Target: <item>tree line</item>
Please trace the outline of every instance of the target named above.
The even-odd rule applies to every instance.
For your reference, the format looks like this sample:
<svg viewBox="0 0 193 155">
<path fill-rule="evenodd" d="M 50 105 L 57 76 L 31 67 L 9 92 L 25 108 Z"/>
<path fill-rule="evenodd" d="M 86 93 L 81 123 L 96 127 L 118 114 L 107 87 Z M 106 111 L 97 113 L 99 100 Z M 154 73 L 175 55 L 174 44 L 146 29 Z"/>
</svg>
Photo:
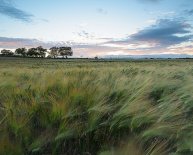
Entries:
<svg viewBox="0 0 193 155">
<path fill-rule="evenodd" d="M 39 46 L 35 48 L 28 48 L 30 49 L 22 48 L 17 48 L 13 53 L 11 50 L 5 49 L 1 50 L 1 55 L 4 56 L 14 56 L 31 57 L 37 57 L 44 58 L 46 57 L 46 53 L 48 54 L 47 58 L 55 58 L 60 57 L 58 56 L 65 58 L 63 57 L 68 58 L 68 56 L 72 56 L 73 54 L 72 48 L 70 47 L 51 47 L 49 50 L 42 47 L 43 46 Z"/>
</svg>

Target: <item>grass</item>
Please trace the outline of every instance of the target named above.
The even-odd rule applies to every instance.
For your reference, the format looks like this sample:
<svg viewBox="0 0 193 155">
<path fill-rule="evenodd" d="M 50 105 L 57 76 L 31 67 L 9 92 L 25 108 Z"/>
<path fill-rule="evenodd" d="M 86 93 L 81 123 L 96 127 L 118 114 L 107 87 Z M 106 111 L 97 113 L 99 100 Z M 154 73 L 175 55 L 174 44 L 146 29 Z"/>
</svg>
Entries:
<svg viewBox="0 0 193 155">
<path fill-rule="evenodd" d="M 60 154 L 69 155 L 158 155 L 189 155 L 193 154 L 193 64 L 193 60 L 156 60 L 103 62 L 84 60 L 73 61 L 47 60 L 38 59 L 2 58 L 0 61 L 0 155 L 18 155 L 27 154 L 31 155 L 50 154 L 56 155 Z"/>
</svg>

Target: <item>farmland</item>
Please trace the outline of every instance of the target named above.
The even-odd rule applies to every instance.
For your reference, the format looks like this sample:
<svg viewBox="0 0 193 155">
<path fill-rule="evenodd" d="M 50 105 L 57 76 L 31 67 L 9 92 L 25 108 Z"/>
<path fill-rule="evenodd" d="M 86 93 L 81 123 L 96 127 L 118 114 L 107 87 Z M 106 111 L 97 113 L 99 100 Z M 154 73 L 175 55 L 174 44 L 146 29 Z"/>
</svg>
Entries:
<svg viewBox="0 0 193 155">
<path fill-rule="evenodd" d="M 14 155 L 29 154 L 36 155 L 42 154 L 87 155 L 178 155 L 188 155 L 193 153 L 193 60 L 150 60 L 106 61 L 84 60 L 74 60 L 18 58 L 0 58 L 0 155 Z"/>
</svg>

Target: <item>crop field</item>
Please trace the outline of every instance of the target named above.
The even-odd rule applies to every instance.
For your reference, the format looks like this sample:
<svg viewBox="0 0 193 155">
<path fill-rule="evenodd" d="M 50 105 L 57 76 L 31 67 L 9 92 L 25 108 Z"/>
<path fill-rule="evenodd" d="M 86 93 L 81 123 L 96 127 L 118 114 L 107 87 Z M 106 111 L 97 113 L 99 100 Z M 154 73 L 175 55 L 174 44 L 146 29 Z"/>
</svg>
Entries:
<svg viewBox="0 0 193 155">
<path fill-rule="evenodd" d="M 72 60 L 16 58 L 0 58 L 0 155 L 47 155 L 51 154 L 56 155 L 193 155 L 193 60 L 146 60 L 110 61 Z"/>
</svg>

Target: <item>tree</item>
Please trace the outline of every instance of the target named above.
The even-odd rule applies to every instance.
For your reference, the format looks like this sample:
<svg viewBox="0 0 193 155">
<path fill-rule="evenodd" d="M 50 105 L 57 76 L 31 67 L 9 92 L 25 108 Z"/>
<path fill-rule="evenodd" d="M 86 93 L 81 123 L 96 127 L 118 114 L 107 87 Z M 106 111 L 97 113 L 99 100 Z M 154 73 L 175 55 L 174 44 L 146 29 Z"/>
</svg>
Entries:
<svg viewBox="0 0 193 155">
<path fill-rule="evenodd" d="M 34 57 L 42 57 L 42 58 L 46 56 L 46 53 L 47 49 L 45 49 L 41 46 L 40 46 L 36 48 L 30 48 L 27 53 L 27 56 Z"/>
<path fill-rule="evenodd" d="M 49 49 L 51 51 L 49 53 L 51 57 L 55 58 L 60 54 L 58 52 L 59 48 L 57 47 L 53 47 Z"/>
<path fill-rule="evenodd" d="M 19 48 L 15 50 L 15 53 L 24 57 L 25 57 L 27 53 L 27 49 L 25 48 Z"/>
<path fill-rule="evenodd" d="M 11 56 L 15 54 L 10 50 L 3 49 L 2 51 L 1 49 L 1 54 L 5 56 Z"/>
<path fill-rule="evenodd" d="M 66 56 L 72 56 L 73 54 L 72 48 L 70 47 L 59 47 L 59 51 L 58 51 L 61 56 L 63 56 L 63 59 L 65 55 L 67 59 L 68 57 Z"/>
<path fill-rule="evenodd" d="M 47 50 L 48 49 L 45 49 L 41 46 L 40 46 L 36 48 L 36 52 L 38 53 L 38 56 L 43 57 L 45 57 Z"/>
<path fill-rule="evenodd" d="M 36 48 L 30 48 L 29 50 L 28 48 L 27 55 L 28 56 L 33 57 L 37 57 L 38 54 Z"/>
<path fill-rule="evenodd" d="M 94 59 L 97 60 L 99 59 L 98 56 L 95 56 Z"/>
</svg>

